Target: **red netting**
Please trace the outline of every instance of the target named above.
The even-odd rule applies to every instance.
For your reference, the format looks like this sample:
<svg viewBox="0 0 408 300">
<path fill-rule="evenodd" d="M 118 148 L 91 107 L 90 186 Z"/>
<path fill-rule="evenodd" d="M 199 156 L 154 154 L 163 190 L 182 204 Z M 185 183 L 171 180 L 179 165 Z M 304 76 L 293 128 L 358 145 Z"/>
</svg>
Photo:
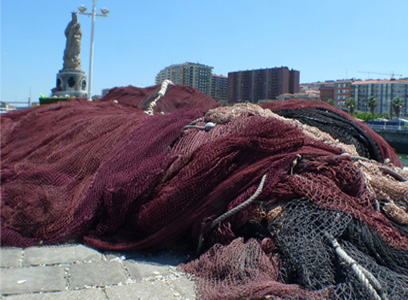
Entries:
<svg viewBox="0 0 408 300">
<path fill-rule="evenodd" d="M 209 96 L 200 92 L 194 87 L 178 85 L 173 85 L 169 84 L 165 96 L 165 97 L 158 102 L 154 110 L 155 113 L 168 113 L 181 108 L 191 109 L 198 108 L 202 110 L 203 112 L 221 105 Z M 157 97 L 157 93 L 160 89 L 160 85 L 157 85 L 146 88 L 140 88 L 132 86 L 116 88 L 111 89 L 108 94 L 103 97 L 100 101 L 112 101 L 116 100 L 120 104 L 144 110 L 146 103 Z"/>
<path fill-rule="evenodd" d="M 11 231 L 2 233 L 2 241 L 6 240 L 8 244 L 19 244 L 26 245 L 35 244 L 42 240 L 52 242 L 69 238 L 70 227 L 75 226 L 74 213 L 81 204 L 92 183 L 93 177 L 102 162 L 116 144 L 134 130 L 147 115 L 141 111 L 119 106 L 112 103 L 89 102 L 82 100 L 73 100 L 5 115 L 1 118 L 2 124 L 1 128 L 2 138 L 1 151 L 2 187 L 2 226 Z M 16 243 L 15 237 L 22 241 Z"/>
<path fill-rule="evenodd" d="M 136 149 L 141 150 L 136 158 L 150 170 L 148 155 L 156 152 L 162 155 L 168 146 L 180 133 L 182 127 L 201 114 L 197 112 L 186 113 L 177 123 L 177 117 L 167 122 L 163 119 L 163 128 L 153 120 L 152 125 L 142 126 L 146 131 L 139 132 L 134 140 L 131 134 L 147 116 L 142 110 L 130 108 L 127 104 L 137 103 L 151 96 L 157 87 L 141 89 L 132 87 L 116 88 L 100 102 L 87 102 L 79 99 L 12 113 L 2 116 L 2 229 L 2 244 L 28 245 L 40 243 L 51 243 L 81 236 L 94 220 L 98 208 L 104 205 L 101 199 L 92 200 L 92 186 L 96 186 L 95 178 L 103 161 L 111 161 L 110 157 L 117 151 L 122 154 L 129 150 L 125 146 L 128 138 Z M 157 109 L 168 102 L 167 111 L 173 111 L 179 108 L 196 107 L 202 110 L 220 105 L 208 96 L 190 87 L 173 86 L 158 103 Z M 100 218 L 102 222 L 97 227 L 97 232 L 103 232 L 104 226 L 109 233 L 121 226 L 129 213 L 124 203 L 116 207 L 124 214 L 115 216 L 113 223 L 104 216 Z M 123 175 L 124 170 L 115 169 L 115 174 L 111 173 L 112 180 Z M 119 98 L 118 102 L 124 101 L 125 106 L 108 101 L 112 95 Z M 137 161 L 122 161 L 118 166 L 129 163 L 132 169 Z M 120 141 L 124 147 L 122 151 L 114 149 Z M 104 190 L 97 191 L 106 193 L 105 198 L 110 196 Z M 133 192 L 129 192 L 129 197 L 133 197 Z M 113 185 L 115 191 L 120 187 Z M 105 208 L 109 206 L 109 199 Z M 127 181 L 126 174 L 123 180 Z"/>
<path fill-rule="evenodd" d="M 281 263 L 278 257 L 273 255 L 265 249 L 262 249 L 260 243 L 254 240 L 250 240 L 245 243 L 241 237 L 231 242 L 228 246 L 224 246 L 217 244 L 204 254 L 202 255 L 201 259 L 182 266 L 185 271 L 197 276 L 197 286 L 198 290 L 203 292 L 205 296 L 201 299 L 213 300 L 220 299 L 313 299 L 327 299 L 330 293 L 330 289 L 319 291 L 309 291 L 296 284 L 290 285 L 279 282 L 279 271 Z M 268 242 L 274 244 L 271 240 L 265 240 L 264 244 Z M 224 284 L 220 286 L 220 277 Z"/>
<path fill-rule="evenodd" d="M 131 103 L 143 106 L 156 96 L 157 89 L 136 90 L 139 96 L 129 96 L 129 87 L 121 91 L 115 89 L 101 102 L 74 100 L 14 113 L 2 117 L 2 178 L 1 195 L 2 245 L 24 246 L 60 242 L 76 239 L 100 249 L 151 249 L 170 245 L 187 235 L 203 250 L 214 248 L 184 268 L 198 276 L 199 295 L 204 299 L 263 299 L 344 299 L 364 296 L 358 282 L 338 260 L 327 236 L 337 240 L 369 269 L 388 276 L 381 277 L 386 284 L 391 277 L 394 283 L 386 286 L 387 291 L 397 290 L 408 275 L 407 255 L 408 247 L 407 228 L 382 212 L 384 201 L 395 206 L 406 214 L 408 209 L 400 190 L 379 188 L 389 182 L 401 182 L 387 186 L 400 187 L 407 184 L 373 167 L 365 169 L 348 154 L 356 155 L 353 145 L 345 145 L 316 129 L 252 105 L 239 105 L 203 113 L 213 102 L 203 105 L 208 96 L 194 92 L 197 101 L 185 102 L 182 106 L 196 106 L 198 110 L 176 110 L 179 105 L 167 106 L 172 113 L 149 116 Z M 403 171 L 395 166 L 400 164 L 392 149 L 373 132 L 368 132 L 373 140 L 381 142 L 374 147 L 394 163 L 386 166 L 393 172 L 408 177 Z M 261 178 L 266 174 L 263 189 L 253 202 L 220 222 L 217 218 L 226 212 L 231 212 L 256 192 Z M 161 101 L 186 90 L 175 85 L 157 104 L 155 112 L 162 111 Z M 127 99 L 125 105 L 108 101 L 120 95 Z M 311 109 L 320 105 L 298 102 L 301 107 Z M 376 175 L 384 179 L 380 186 L 374 179 Z M 241 237 L 258 239 L 244 243 Z M 397 265 L 383 271 L 394 260 Z M 279 103 L 279 108 L 295 105 Z M 383 164 L 371 161 L 375 167 Z"/>
</svg>

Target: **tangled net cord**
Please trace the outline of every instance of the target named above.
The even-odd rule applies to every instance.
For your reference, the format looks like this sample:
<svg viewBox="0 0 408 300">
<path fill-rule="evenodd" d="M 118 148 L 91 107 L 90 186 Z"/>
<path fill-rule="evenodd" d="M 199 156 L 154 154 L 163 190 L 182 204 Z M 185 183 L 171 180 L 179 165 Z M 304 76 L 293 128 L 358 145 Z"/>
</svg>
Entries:
<svg viewBox="0 0 408 300">
<path fill-rule="evenodd" d="M 336 239 L 331 236 L 328 232 L 324 232 L 324 234 L 331 244 L 334 249 L 336 253 L 342 260 L 348 264 L 362 284 L 371 297 L 376 300 L 386 300 L 388 299 L 384 292 L 382 287 L 379 281 L 370 272 L 360 265 L 344 251 Z"/>
<path fill-rule="evenodd" d="M 324 235 L 335 251 L 339 258 L 345 262 L 352 270 L 372 300 L 387 300 L 388 298 L 383 289 L 380 282 L 375 277 L 375 276 L 362 266 L 355 260 L 347 254 L 347 252 L 343 249 L 335 238 L 329 232 L 324 232 Z M 251 204 L 259 195 L 262 191 L 266 177 L 266 174 L 264 174 L 258 187 L 254 194 L 244 202 L 220 216 L 212 222 L 211 227 L 212 229 L 221 222 Z M 403 181 L 407 180 L 390 168 L 382 166 L 378 166 L 382 169 L 390 173 L 395 177 Z M 302 157 L 298 154 L 292 164 L 290 174 L 293 175 L 293 170 L 294 168 Z M 351 157 L 355 160 L 360 159 L 370 161 L 367 158 L 356 156 Z"/>
<path fill-rule="evenodd" d="M 395 177 L 395 178 L 400 180 L 401 181 L 406 181 L 408 180 L 390 168 L 384 166 L 378 165 L 378 168 L 387 172 L 391 175 Z M 354 160 L 359 160 L 366 161 L 375 162 L 375 161 L 364 157 L 352 155 L 351 158 Z"/>
<path fill-rule="evenodd" d="M 379 280 L 376 279 L 374 275 L 349 255 L 341 246 L 337 240 L 327 231 L 322 233 L 325 238 L 325 244 L 330 245 L 341 261 L 350 267 L 356 279 L 363 287 L 369 299 L 382 300 L 386 300 L 387 296 Z M 239 205 L 223 214 L 217 218 L 211 223 L 210 228 L 214 229 L 217 225 L 223 221 L 249 205 L 256 199 L 262 191 L 266 177 L 266 173 L 262 178 L 260 183 L 257 189 L 253 195 Z M 183 132 L 188 129 L 196 129 L 208 131 L 215 127 L 219 123 L 215 120 L 210 120 L 214 122 L 208 122 L 203 126 L 199 126 L 196 124 L 204 119 L 200 118 L 185 126 Z M 388 167 L 378 165 L 378 161 L 377 164 L 378 168 L 388 173 L 401 181 L 406 181 L 406 179 Z M 354 160 L 365 160 L 374 162 L 373 160 L 358 156 L 354 151 L 347 151 L 350 149 L 343 149 L 344 152 Z M 294 170 L 296 166 L 303 157 L 298 154 L 292 163 L 290 170 L 290 175 L 294 175 Z M 199 239 L 199 246 L 197 252 L 198 254 L 203 240 L 202 234 Z M 313 130 L 312 135 L 316 134 Z M 301 126 L 304 128 L 306 125 Z"/>
<path fill-rule="evenodd" d="M 366 184 L 373 196 L 373 203 L 376 211 L 382 211 L 393 224 L 397 228 L 407 236 L 408 230 L 408 211 L 407 213 L 408 205 L 408 173 L 407 171 L 391 165 L 385 166 L 378 162 L 363 157 L 351 155 L 351 159 L 355 161 L 358 167 L 365 175 Z"/>
</svg>

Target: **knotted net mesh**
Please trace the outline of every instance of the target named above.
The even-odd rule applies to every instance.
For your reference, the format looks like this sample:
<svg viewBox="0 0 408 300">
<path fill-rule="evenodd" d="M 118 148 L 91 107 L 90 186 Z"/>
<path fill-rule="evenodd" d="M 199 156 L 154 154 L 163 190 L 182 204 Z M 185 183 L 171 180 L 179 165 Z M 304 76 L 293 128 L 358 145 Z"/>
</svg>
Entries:
<svg viewBox="0 0 408 300">
<path fill-rule="evenodd" d="M 328 106 L 309 102 L 279 102 L 271 104 L 269 109 L 250 104 L 221 107 L 207 102 L 208 96 L 176 86 L 168 91 L 184 101 L 176 105 L 160 106 L 161 101 L 175 104 L 165 96 L 156 104 L 154 117 L 142 111 L 156 95 L 158 87 L 142 90 L 133 101 L 127 89 L 113 91 L 104 101 L 94 102 L 75 100 L 8 114 L 2 118 L 1 197 L 1 246 L 25 246 L 66 242 L 74 239 L 99 249 L 154 249 L 171 246 L 183 239 L 197 248 L 198 259 L 179 267 L 195 275 L 198 289 L 197 297 L 203 299 L 376 299 L 406 299 L 408 237 L 407 232 L 407 174 L 395 153 L 383 139 L 346 114 Z M 121 103 L 119 95 L 125 95 L 126 102 Z"/>
</svg>

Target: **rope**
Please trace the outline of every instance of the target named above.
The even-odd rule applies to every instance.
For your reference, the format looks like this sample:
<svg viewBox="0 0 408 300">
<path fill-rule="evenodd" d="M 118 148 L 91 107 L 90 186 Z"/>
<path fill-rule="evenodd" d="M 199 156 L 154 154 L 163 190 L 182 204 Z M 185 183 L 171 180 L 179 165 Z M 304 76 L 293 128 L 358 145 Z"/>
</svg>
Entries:
<svg viewBox="0 0 408 300">
<path fill-rule="evenodd" d="M 345 156 L 349 156 L 352 158 L 350 159 L 357 160 L 367 161 L 374 162 L 378 162 L 372 159 L 369 159 L 365 157 L 354 155 L 350 155 L 347 153 L 346 153 L 341 154 Z"/>
<path fill-rule="evenodd" d="M 401 175 L 390 168 L 385 166 L 377 165 L 379 169 L 380 169 L 387 172 L 395 178 L 399 180 L 404 182 L 408 180 Z M 350 155 L 351 159 L 355 160 L 359 160 L 373 162 L 378 163 L 377 161 L 363 157 L 360 156 Z"/>
<path fill-rule="evenodd" d="M 154 107 L 155 107 L 158 100 L 162 98 L 165 94 L 167 90 L 169 83 L 170 85 L 174 85 L 174 83 L 172 81 L 165 79 L 167 80 L 164 80 L 159 91 L 158 92 L 158 96 L 150 103 L 148 107 L 145 111 L 146 114 L 153 115 L 154 113 Z"/>
<path fill-rule="evenodd" d="M 208 131 L 209 131 L 216 126 L 216 124 L 212 122 L 208 122 L 203 126 L 194 125 L 190 125 L 190 124 L 185 126 L 184 129 L 185 130 L 190 128 L 203 130 Z"/>
<path fill-rule="evenodd" d="M 378 199 L 375 198 L 373 199 L 375 211 L 380 211 L 380 204 L 378 200 Z"/>
<path fill-rule="evenodd" d="M 368 270 L 361 266 L 343 250 L 337 240 L 330 235 L 329 233 L 325 232 L 325 235 L 329 240 L 335 250 L 336 254 L 345 262 L 349 265 L 355 274 L 371 297 L 371 299 L 380 300 L 386 300 L 388 299 L 384 292 L 380 283 Z"/>
<path fill-rule="evenodd" d="M 195 125 L 199 122 L 204 121 L 205 118 L 203 117 L 201 117 L 199 118 L 195 120 L 194 120 L 185 126 L 184 125 L 183 131 L 185 131 L 185 129 L 191 128 L 195 126 L 197 126 Z"/>
<path fill-rule="evenodd" d="M 251 204 L 259 195 L 262 191 L 266 177 L 266 174 L 264 174 L 258 187 L 254 194 L 248 199 L 239 205 L 223 214 L 213 221 L 211 225 L 211 229 L 215 227 L 216 225 L 232 215 L 236 213 Z"/>
<path fill-rule="evenodd" d="M 296 154 L 296 158 L 293 160 L 290 171 L 290 175 L 293 176 L 294 172 L 294 168 L 295 168 L 299 161 L 302 157 L 300 154 Z"/>
<path fill-rule="evenodd" d="M 167 151 L 168 152 L 170 152 L 173 147 L 182 137 L 186 129 L 187 128 L 191 128 L 191 127 L 196 125 L 198 122 L 203 121 L 204 121 L 204 117 L 197 118 L 199 119 L 194 120 L 188 124 L 189 125 L 184 126 L 183 130 L 179 136 L 168 146 Z"/>
<path fill-rule="evenodd" d="M 408 180 L 390 168 L 383 166 L 378 166 L 378 168 L 387 172 L 391 175 L 397 179 L 399 179 L 399 180 L 404 182 Z"/>
</svg>

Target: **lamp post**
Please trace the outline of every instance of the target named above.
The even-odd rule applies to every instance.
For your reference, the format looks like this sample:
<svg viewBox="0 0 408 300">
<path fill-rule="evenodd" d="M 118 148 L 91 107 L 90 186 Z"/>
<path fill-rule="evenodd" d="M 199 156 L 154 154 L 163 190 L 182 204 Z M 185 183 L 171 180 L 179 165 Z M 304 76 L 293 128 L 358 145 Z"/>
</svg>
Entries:
<svg viewBox="0 0 408 300">
<path fill-rule="evenodd" d="M 94 37 L 94 30 L 95 18 L 96 16 L 101 17 L 106 17 L 109 12 L 105 7 L 100 10 L 102 14 L 96 14 L 96 1 L 98 0 L 93 0 L 93 4 L 92 13 L 86 13 L 84 12 L 88 9 L 83 5 L 82 5 L 78 8 L 79 12 L 79 14 L 84 15 L 91 16 L 92 18 L 91 34 L 90 55 L 89 71 L 88 92 L 88 101 L 92 101 L 92 75 L 93 59 Z"/>
</svg>

